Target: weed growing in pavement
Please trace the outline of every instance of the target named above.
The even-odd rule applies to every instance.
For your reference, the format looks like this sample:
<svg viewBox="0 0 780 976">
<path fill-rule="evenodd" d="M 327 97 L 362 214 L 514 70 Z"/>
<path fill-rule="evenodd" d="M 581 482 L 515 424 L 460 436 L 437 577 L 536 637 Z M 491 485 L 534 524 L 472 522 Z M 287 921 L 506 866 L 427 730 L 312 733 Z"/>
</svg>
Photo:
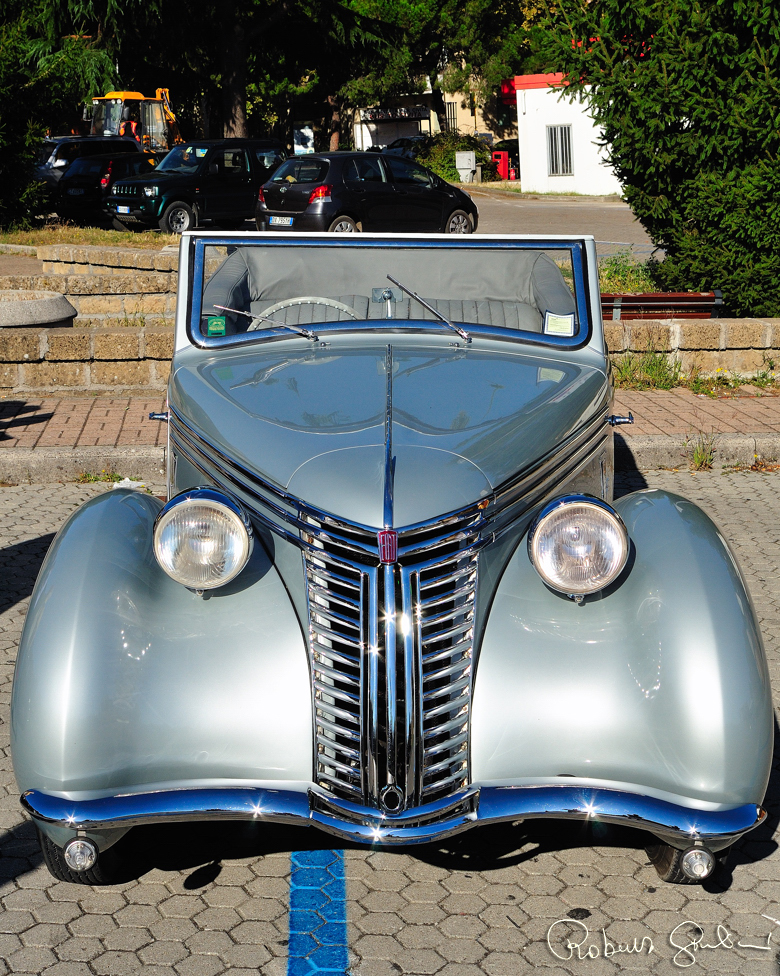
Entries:
<svg viewBox="0 0 780 976">
<path fill-rule="evenodd" d="M 675 359 L 670 360 L 665 354 L 659 353 L 649 347 L 645 352 L 639 354 L 630 352 L 614 358 L 612 362 L 613 381 L 616 388 L 621 389 L 648 390 L 653 389 L 668 390 L 681 385 L 681 363 Z"/>
<path fill-rule="evenodd" d="M 695 434 L 689 433 L 685 440 L 685 453 L 688 458 L 691 469 L 697 471 L 711 470 L 714 462 L 715 444 L 717 436 L 715 432 L 706 433 L 699 432 Z"/>
<path fill-rule="evenodd" d="M 81 472 L 76 479 L 77 483 L 81 484 L 105 482 L 117 482 L 123 480 L 123 476 L 114 471 L 106 471 L 104 468 L 100 473 L 88 472 Z"/>
</svg>

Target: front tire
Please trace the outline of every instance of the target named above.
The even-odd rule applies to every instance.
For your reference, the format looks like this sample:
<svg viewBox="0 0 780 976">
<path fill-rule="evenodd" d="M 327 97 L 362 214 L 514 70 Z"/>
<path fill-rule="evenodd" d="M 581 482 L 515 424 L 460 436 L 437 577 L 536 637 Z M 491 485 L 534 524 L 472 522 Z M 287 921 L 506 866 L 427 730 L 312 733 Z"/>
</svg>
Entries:
<svg viewBox="0 0 780 976">
<path fill-rule="evenodd" d="M 100 854 L 96 863 L 91 869 L 81 872 L 74 871 L 69 868 L 64 858 L 63 851 L 56 845 L 36 826 L 44 861 L 49 872 L 58 880 L 76 884 L 102 886 L 116 883 L 120 870 L 120 861 L 113 847 Z"/>
<path fill-rule="evenodd" d="M 328 229 L 329 232 L 344 233 L 357 233 L 359 230 L 357 223 L 351 218 L 347 216 L 340 216 L 332 222 Z"/>
<path fill-rule="evenodd" d="M 474 229 L 471 217 L 464 210 L 455 210 L 448 216 L 445 226 L 445 233 L 450 234 L 472 234 Z"/>
<path fill-rule="evenodd" d="M 167 233 L 181 233 L 193 229 L 196 225 L 196 219 L 194 211 L 190 206 L 182 202 L 174 202 L 169 205 L 163 213 L 159 221 L 159 225 L 161 230 Z"/>
<path fill-rule="evenodd" d="M 646 846 L 646 851 L 661 880 L 667 883 L 674 884 L 697 885 L 707 878 L 701 880 L 691 878 L 683 872 L 682 861 L 683 851 L 661 842 Z M 717 865 L 725 865 L 731 849 L 727 848 L 716 855 Z M 713 877 L 712 873 L 708 877 Z"/>
</svg>

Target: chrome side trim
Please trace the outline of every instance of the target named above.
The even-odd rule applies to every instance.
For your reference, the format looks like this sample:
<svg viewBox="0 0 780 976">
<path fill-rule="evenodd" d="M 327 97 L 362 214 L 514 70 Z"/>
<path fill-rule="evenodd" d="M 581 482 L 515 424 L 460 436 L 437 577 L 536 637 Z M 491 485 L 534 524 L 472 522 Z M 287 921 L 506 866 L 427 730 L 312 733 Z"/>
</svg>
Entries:
<svg viewBox="0 0 780 976">
<path fill-rule="evenodd" d="M 342 809 L 314 792 L 254 788 L 186 789 L 122 795 L 88 800 L 73 800 L 34 790 L 25 792 L 20 799 L 24 809 L 39 821 L 68 829 L 97 831 L 155 823 L 213 820 L 256 820 L 318 826 L 342 838 L 364 843 L 405 844 L 441 839 L 472 826 L 510 820 L 544 818 L 604 822 L 633 827 L 675 839 L 687 846 L 692 840 L 730 842 L 764 822 L 766 811 L 752 803 L 721 811 L 702 811 L 651 797 L 615 790 L 560 786 L 490 787 L 474 788 L 448 798 L 446 803 L 411 809 L 399 816 L 381 815 L 375 810 L 342 803 Z"/>
</svg>

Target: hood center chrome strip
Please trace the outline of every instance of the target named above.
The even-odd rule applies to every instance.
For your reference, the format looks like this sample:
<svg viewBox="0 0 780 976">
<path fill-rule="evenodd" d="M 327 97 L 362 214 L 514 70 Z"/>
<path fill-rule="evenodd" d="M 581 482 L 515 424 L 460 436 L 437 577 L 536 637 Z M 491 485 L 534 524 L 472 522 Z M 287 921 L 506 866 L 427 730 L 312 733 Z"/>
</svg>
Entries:
<svg viewBox="0 0 780 976">
<path fill-rule="evenodd" d="M 386 376 L 385 446 L 384 497 L 384 528 L 390 530 L 393 526 L 393 518 L 395 458 L 393 454 L 392 434 L 393 420 L 393 352 L 392 345 L 388 344 L 386 348 L 385 368 Z"/>
</svg>

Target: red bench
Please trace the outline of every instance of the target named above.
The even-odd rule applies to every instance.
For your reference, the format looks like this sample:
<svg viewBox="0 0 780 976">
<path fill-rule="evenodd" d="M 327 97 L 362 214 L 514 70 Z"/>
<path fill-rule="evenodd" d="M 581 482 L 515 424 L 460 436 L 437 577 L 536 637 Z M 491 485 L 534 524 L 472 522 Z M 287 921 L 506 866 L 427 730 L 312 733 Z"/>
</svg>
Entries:
<svg viewBox="0 0 780 976">
<path fill-rule="evenodd" d="M 602 317 L 606 320 L 675 318 L 682 319 L 718 318 L 722 301 L 722 294 L 720 289 L 705 293 L 689 292 L 669 292 L 634 294 L 624 294 L 606 293 L 601 295 Z"/>
</svg>

